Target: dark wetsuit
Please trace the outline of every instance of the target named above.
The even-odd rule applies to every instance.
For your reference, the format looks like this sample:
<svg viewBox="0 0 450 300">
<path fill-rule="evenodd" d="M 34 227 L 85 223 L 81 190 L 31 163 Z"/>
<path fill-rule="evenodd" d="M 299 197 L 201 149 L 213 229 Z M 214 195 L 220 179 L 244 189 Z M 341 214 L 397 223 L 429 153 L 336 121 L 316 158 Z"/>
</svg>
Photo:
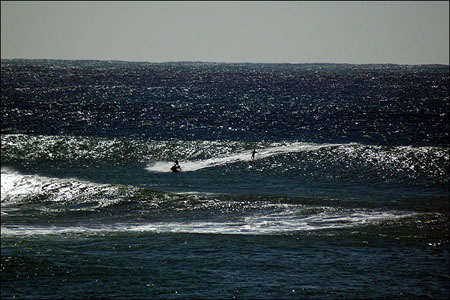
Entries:
<svg viewBox="0 0 450 300">
<path fill-rule="evenodd" d="M 181 168 L 177 160 L 176 160 L 174 165 L 171 167 L 171 171 L 173 172 L 177 172 L 181 171 Z"/>
<path fill-rule="evenodd" d="M 257 154 L 256 150 L 253 150 L 252 153 L 252 160 L 254 160 L 255 156 L 256 152 Z"/>
</svg>

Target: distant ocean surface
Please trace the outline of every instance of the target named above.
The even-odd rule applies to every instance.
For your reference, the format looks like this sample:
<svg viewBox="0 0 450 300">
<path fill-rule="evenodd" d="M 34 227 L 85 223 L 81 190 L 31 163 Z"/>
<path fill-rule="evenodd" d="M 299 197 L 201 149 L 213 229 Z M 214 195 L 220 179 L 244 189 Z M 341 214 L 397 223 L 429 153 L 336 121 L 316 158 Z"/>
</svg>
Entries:
<svg viewBox="0 0 450 300">
<path fill-rule="evenodd" d="M 449 299 L 449 65 L 239 64 L 183 62 L 177 63 L 151 63 L 107 61 L 12 60 L 1 59 L 1 299 L 156 299 L 299 299 L 416 298 Z M 182 171 L 174 174 L 170 169 L 176 159 Z"/>
</svg>

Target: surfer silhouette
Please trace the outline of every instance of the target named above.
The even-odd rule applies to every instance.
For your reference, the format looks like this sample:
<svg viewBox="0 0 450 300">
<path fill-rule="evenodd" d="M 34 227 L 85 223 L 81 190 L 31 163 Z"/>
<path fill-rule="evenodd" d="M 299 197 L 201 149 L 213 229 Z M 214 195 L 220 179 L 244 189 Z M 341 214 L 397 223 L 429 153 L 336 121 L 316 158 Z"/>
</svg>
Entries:
<svg viewBox="0 0 450 300">
<path fill-rule="evenodd" d="M 251 157 L 252 161 L 254 161 L 255 156 L 256 152 L 257 154 L 256 149 L 254 149 L 251 154 L 253 155 Z"/>
<path fill-rule="evenodd" d="M 173 172 L 177 172 L 181 171 L 181 166 L 179 164 L 178 160 L 175 160 L 175 162 L 173 166 L 171 167 L 171 171 Z"/>
</svg>

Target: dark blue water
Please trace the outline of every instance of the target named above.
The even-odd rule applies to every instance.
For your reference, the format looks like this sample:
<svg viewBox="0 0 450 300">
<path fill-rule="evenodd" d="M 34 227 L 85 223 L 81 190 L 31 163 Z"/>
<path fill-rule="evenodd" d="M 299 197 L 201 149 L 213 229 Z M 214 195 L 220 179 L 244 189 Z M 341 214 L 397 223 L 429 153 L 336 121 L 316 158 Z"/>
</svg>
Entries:
<svg viewBox="0 0 450 300">
<path fill-rule="evenodd" d="M 407 66 L 397 65 L 167 63 L 163 64 L 97 61 L 1 60 L 1 178 L 2 298 L 184 298 L 321 298 L 422 298 L 449 299 L 449 67 L 440 65 Z M 169 170 L 176 158 L 180 163 L 182 172 L 173 173 Z M 257 152 L 253 161 L 250 154 L 255 148 Z"/>
</svg>

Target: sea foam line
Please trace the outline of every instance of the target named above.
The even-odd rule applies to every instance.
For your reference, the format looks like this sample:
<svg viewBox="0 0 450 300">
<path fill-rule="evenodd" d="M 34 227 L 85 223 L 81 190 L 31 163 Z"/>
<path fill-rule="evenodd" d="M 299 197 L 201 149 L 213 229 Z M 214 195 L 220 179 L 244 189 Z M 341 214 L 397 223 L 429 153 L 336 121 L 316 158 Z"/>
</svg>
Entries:
<svg viewBox="0 0 450 300">
<path fill-rule="evenodd" d="M 1 225 L 2 237 L 9 236 L 24 236 L 90 234 L 124 233 L 129 232 L 141 233 L 145 232 L 166 233 L 223 234 L 268 235 L 276 235 L 300 232 L 361 227 L 387 221 L 391 221 L 414 216 L 418 214 L 411 212 L 379 211 L 355 211 L 351 212 L 346 210 L 324 212 L 307 216 L 298 215 L 298 211 L 290 209 L 285 211 L 265 214 L 256 214 L 236 220 L 226 222 L 202 221 L 178 221 L 158 222 L 142 224 L 125 224 L 59 227 L 55 226 L 47 226 Z"/>
</svg>

